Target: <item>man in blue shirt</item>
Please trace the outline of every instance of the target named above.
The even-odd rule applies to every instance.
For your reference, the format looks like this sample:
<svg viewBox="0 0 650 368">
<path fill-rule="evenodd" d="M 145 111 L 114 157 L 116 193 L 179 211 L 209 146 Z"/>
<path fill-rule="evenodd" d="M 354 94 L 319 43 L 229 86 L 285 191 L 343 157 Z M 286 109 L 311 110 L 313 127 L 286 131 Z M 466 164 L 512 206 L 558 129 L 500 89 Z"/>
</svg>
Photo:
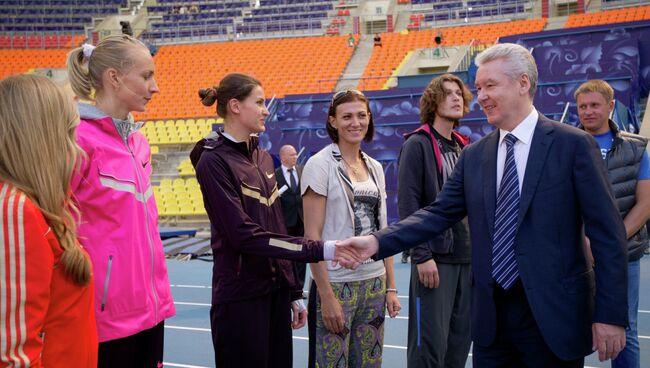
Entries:
<svg viewBox="0 0 650 368">
<path fill-rule="evenodd" d="M 650 215 L 650 160 L 646 151 L 647 139 L 638 135 L 620 131 L 615 123 L 608 118 L 614 107 L 613 90 L 610 85 L 601 80 L 590 80 L 581 85 L 574 94 L 577 104 L 581 128 L 592 135 L 599 145 L 606 164 L 616 203 L 623 218 L 628 242 L 628 292 L 629 326 L 626 330 L 626 346 L 612 362 L 612 367 L 638 368 L 640 364 L 640 356 L 637 327 L 640 269 L 640 259 L 648 245 L 648 233 L 645 225 Z"/>
</svg>

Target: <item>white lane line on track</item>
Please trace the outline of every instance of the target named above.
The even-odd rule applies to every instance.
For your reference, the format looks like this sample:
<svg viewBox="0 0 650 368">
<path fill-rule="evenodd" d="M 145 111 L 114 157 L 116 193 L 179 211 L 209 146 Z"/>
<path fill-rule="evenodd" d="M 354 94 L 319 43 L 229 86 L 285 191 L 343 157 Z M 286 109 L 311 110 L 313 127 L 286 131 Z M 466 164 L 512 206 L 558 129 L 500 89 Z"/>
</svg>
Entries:
<svg viewBox="0 0 650 368">
<path fill-rule="evenodd" d="M 191 288 L 206 289 L 210 289 L 213 287 L 206 285 L 197 285 L 177 284 L 172 284 L 169 286 L 179 288 Z M 410 298 L 406 295 L 398 295 L 398 298 L 403 299 L 407 299 Z M 643 313 L 650 314 L 650 310 L 639 310 L 638 313 Z M 304 290 L 305 294 L 308 294 L 308 290 Z"/>
<path fill-rule="evenodd" d="M 208 328 L 185 327 L 183 326 L 165 325 L 164 327 L 167 329 L 172 329 L 185 330 L 192 331 L 205 332 L 209 332 L 212 331 Z"/>
<path fill-rule="evenodd" d="M 174 304 L 179 305 L 194 306 L 209 307 L 212 305 L 209 303 L 205 303 L 187 302 L 183 302 L 175 301 Z M 396 317 L 392 319 L 406 320 L 410 319 L 406 316 L 396 316 Z M 639 338 L 646 339 L 650 339 L 650 336 L 641 336 L 640 334 Z M 640 313 L 650 313 L 650 311 L 643 311 L 639 310 Z M 390 318 L 387 314 L 385 317 L 386 319 L 390 319 Z M 409 297 L 404 297 L 407 298 Z"/>
<path fill-rule="evenodd" d="M 196 288 L 207 289 L 211 289 L 212 287 L 208 285 L 195 285 L 177 284 L 172 284 L 169 286 L 179 288 Z"/>
<path fill-rule="evenodd" d="M 191 365 L 175 363 L 167 362 L 163 362 L 163 366 L 166 367 L 172 367 L 191 368 L 209 368 L 204 366 Z"/>
<path fill-rule="evenodd" d="M 199 306 L 204 306 L 209 307 L 212 305 L 209 303 L 205 303 L 187 302 L 181 302 L 175 301 L 174 304 L 179 305 Z"/>
<path fill-rule="evenodd" d="M 405 346 L 393 345 L 389 345 L 385 344 L 382 346 L 385 348 L 397 349 L 401 350 L 405 350 L 408 348 Z M 308 341 L 308 337 L 298 336 L 293 336 L 293 339 L 299 340 L 303 340 Z"/>
<path fill-rule="evenodd" d="M 185 327 L 181 326 L 165 325 L 165 328 L 171 329 L 186 330 L 193 331 L 206 332 L 210 332 L 210 328 L 205 328 Z M 406 346 L 390 345 L 384 345 L 385 348 L 390 348 L 404 350 L 406 349 Z M 298 336 L 293 336 L 293 339 L 300 340 L 308 340 L 308 337 Z"/>
</svg>

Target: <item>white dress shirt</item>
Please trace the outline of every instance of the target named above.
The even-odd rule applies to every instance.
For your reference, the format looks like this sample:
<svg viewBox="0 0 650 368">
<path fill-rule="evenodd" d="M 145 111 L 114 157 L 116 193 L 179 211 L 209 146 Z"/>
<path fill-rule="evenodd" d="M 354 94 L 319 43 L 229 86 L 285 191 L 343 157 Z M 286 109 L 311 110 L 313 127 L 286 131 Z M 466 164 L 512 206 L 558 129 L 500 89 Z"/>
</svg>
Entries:
<svg viewBox="0 0 650 368">
<path fill-rule="evenodd" d="M 504 140 L 505 136 L 509 133 L 513 134 L 517 139 L 514 145 L 514 153 L 519 183 L 519 192 L 521 194 L 526 167 L 534 131 L 540 114 L 533 108 L 530 114 L 510 132 L 500 129 L 500 134 L 497 155 L 497 170 L 496 183 L 497 197 L 503 174 L 507 151 L 507 146 Z"/>
<path fill-rule="evenodd" d="M 291 173 L 289 173 L 289 168 L 282 164 L 283 165 L 281 165 L 284 177 L 288 187 L 292 186 L 291 185 L 291 181 L 290 177 Z M 298 187 L 299 188 L 291 188 L 294 189 L 299 190 L 300 186 L 299 179 L 297 174 L 296 165 L 295 167 L 294 165 L 292 174 L 294 175 L 295 182 Z"/>
</svg>

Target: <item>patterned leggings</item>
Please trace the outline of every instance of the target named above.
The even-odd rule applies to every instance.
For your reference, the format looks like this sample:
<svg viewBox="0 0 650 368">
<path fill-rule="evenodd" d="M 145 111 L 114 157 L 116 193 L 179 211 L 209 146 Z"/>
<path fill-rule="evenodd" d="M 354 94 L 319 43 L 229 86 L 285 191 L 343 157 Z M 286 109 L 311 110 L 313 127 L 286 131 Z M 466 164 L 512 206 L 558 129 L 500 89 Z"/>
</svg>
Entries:
<svg viewBox="0 0 650 368">
<path fill-rule="evenodd" d="M 332 282 L 331 285 L 335 295 L 342 307 L 345 318 L 345 328 L 340 334 L 334 334 L 325 328 L 322 318 L 321 309 L 321 303 L 315 283 L 312 281 L 309 304 L 309 342 L 310 346 L 309 367 L 322 368 L 370 368 L 381 367 L 382 361 L 384 319 L 386 302 L 385 287 L 385 275 L 378 277 L 360 281 L 346 282 Z"/>
</svg>

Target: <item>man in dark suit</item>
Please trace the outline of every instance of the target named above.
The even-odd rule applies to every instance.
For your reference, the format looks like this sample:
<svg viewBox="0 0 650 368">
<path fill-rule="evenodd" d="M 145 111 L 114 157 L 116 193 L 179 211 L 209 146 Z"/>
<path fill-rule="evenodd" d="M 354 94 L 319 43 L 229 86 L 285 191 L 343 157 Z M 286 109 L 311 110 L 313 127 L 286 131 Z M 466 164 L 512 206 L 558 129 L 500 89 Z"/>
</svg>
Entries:
<svg viewBox="0 0 650 368">
<path fill-rule="evenodd" d="M 475 367 L 582 367 L 585 355 L 597 349 L 601 361 L 614 358 L 625 344 L 624 328 L 627 324 L 627 282 L 624 226 L 615 204 L 597 143 L 589 135 L 575 128 L 553 122 L 537 112 L 532 103 L 537 83 L 537 67 L 530 53 L 518 44 L 498 44 L 484 51 L 476 59 L 478 69 L 475 83 L 479 102 L 490 124 L 498 128 L 463 151 L 453 173 L 434 202 L 401 222 L 369 236 L 350 239 L 337 244 L 348 251 L 348 258 L 339 260 L 345 267 L 354 267 L 368 255 L 383 258 L 432 238 L 468 215 L 472 249 L 472 336 L 474 343 L 473 358 Z M 594 269 L 587 263 L 583 247 L 584 232 L 589 237 L 595 262 Z"/>
<path fill-rule="evenodd" d="M 281 196 L 280 198 L 282 207 L 284 220 L 288 235 L 302 237 L 304 233 L 302 198 L 300 192 L 300 179 L 303 167 L 296 165 L 298 156 L 295 148 L 290 145 L 285 145 L 280 148 L 279 157 L 280 155 L 281 166 L 276 169 L 276 178 Z M 306 270 L 306 264 L 299 262 L 294 262 L 301 287 L 304 285 Z"/>
</svg>

